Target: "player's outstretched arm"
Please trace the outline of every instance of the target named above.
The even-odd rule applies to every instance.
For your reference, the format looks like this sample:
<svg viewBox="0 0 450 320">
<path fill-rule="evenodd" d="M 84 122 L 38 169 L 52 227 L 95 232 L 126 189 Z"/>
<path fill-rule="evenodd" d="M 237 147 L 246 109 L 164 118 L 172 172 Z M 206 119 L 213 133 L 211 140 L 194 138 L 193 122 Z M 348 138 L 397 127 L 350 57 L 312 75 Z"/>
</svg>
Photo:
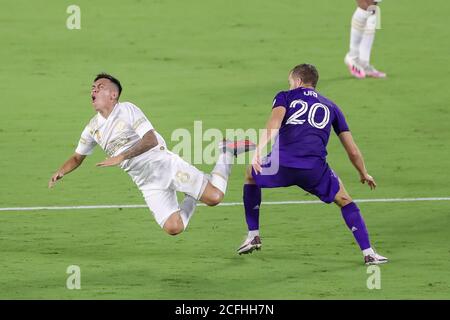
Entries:
<svg viewBox="0 0 450 320">
<path fill-rule="evenodd" d="M 51 188 L 55 185 L 57 181 L 63 178 L 63 176 L 71 172 L 80 166 L 81 164 L 84 160 L 86 156 L 85 155 L 81 155 L 77 153 L 74 153 L 57 171 L 53 174 L 48 183 L 48 187 Z"/>
<path fill-rule="evenodd" d="M 140 141 L 135 145 L 129 149 L 122 153 L 116 156 L 108 158 L 102 162 L 98 163 L 97 162 L 97 166 L 102 167 L 114 166 L 118 165 L 123 161 L 137 156 L 148 151 L 158 145 L 158 141 L 156 135 L 154 134 L 154 130 L 151 130 L 144 134 L 144 135 Z"/>
<path fill-rule="evenodd" d="M 349 131 L 345 131 L 339 134 L 340 140 L 346 151 L 350 160 L 359 173 L 361 183 L 367 183 L 371 189 L 376 189 L 376 183 L 373 177 L 369 175 L 366 169 L 363 157 L 350 132 Z"/>
</svg>

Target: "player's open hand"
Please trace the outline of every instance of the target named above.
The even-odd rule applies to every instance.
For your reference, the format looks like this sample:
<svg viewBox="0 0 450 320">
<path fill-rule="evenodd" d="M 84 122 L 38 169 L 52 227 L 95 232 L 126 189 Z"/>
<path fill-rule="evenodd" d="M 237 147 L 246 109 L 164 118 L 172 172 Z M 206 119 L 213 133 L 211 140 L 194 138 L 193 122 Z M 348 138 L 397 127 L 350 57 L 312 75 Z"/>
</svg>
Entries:
<svg viewBox="0 0 450 320">
<path fill-rule="evenodd" d="M 124 159 L 123 155 L 119 155 L 113 157 L 107 158 L 103 161 L 99 163 L 96 164 L 97 167 L 103 167 L 116 166 L 120 164 Z"/>
<path fill-rule="evenodd" d="M 371 189 L 375 189 L 377 185 L 373 177 L 368 174 L 366 174 L 360 177 L 362 178 L 360 179 L 361 183 L 365 184 L 367 181 L 367 183 Z"/>
<path fill-rule="evenodd" d="M 48 183 L 48 188 L 52 188 L 56 183 L 59 180 L 63 178 L 64 174 L 60 172 L 56 172 L 51 178 Z"/>
<path fill-rule="evenodd" d="M 261 165 L 261 161 L 260 154 L 258 150 L 257 149 L 252 160 L 252 166 L 255 171 L 257 174 L 261 173 L 262 169 Z"/>
</svg>

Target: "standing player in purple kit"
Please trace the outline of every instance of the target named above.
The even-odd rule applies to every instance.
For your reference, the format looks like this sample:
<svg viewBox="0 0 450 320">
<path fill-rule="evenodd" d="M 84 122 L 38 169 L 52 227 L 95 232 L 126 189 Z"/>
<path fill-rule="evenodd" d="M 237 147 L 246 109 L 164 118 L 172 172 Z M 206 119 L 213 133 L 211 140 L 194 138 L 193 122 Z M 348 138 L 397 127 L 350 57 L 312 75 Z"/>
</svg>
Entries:
<svg viewBox="0 0 450 320">
<path fill-rule="evenodd" d="M 286 187 L 295 185 L 316 196 L 326 203 L 335 202 L 341 209 L 343 217 L 348 227 L 352 232 L 364 255 L 364 260 L 367 265 L 386 263 L 388 259 L 376 253 L 371 247 L 367 230 L 359 209 L 345 189 L 339 177 L 331 170 L 326 161 L 326 148 L 332 127 L 343 145 L 352 163 L 360 174 L 361 183 L 367 183 L 372 190 L 376 187 L 375 180 L 367 172 L 362 155 L 354 141 L 342 112 L 334 103 L 322 96 L 315 90 L 319 77 L 317 70 L 312 64 L 301 64 L 292 69 L 289 75 L 290 90 L 281 92 L 276 95 L 273 105 L 272 113 L 268 121 L 266 134 L 262 135 L 252 162 L 247 171 L 243 191 L 243 195 L 246 219 L 249 231 L 247 238 L 238 250 L 239 254 L 250 253 L 261 248 L 261 241 L 259 233 L 259 209 L 261 202 L 261 188 L 269 188 Z M 271 153 L 262 162 L 260 157 L 261 151 L 276 137 Z M 272 172 L 275 166 L 277 172 Z"/>
</svg>

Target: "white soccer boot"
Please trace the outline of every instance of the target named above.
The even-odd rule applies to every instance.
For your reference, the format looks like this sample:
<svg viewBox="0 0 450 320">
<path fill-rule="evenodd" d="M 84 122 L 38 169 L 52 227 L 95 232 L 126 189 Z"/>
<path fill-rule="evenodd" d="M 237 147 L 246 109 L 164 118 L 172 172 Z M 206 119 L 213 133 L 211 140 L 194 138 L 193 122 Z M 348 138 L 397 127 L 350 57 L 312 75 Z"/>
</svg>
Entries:
<svg viewBox="0 0 450 320">
<path fill-rule="evenodd" d="M 374 265 L 383 264 L 388 262 L 388 258 L 382 256 L 376 253 L 371 254 L 367 255 L 364 258 L 365 265 Z"/>
<path fill-rule="evenodd" d="M 260 250 L 262 246 L 262 244 L 261 240 L 259 236 L 255 236 L 251 238 L 247 238 L 237 250 L 239 255 L 243 254 L 247 254 L 251 253 L 255 250 Z"/>
</svg>

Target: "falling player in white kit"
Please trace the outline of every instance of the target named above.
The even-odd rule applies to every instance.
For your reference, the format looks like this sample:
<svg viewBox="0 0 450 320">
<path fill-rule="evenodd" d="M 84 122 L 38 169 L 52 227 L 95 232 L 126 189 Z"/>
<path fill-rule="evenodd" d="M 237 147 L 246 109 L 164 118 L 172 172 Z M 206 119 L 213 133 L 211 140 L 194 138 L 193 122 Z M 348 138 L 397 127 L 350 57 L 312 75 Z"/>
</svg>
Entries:
<svg viewBox="0 0 450 320">
<path fill-rule="evenodd" d="M 185 230 L 195 210 L 197 200 L 210 206 L 214 206 L 221 202 L 224 196 L 233 161 L 233 157 L 243 152 L 254 149 L 255 145 L 248 140 L 235 142 L 227 141 L 221 142 L 219 146 L 221 150 L 217 163 L 211 174 L 208 176 L 167 149 L 164 139 L 158 134 L 142 111 L 131 102 L 118 102 L 122 89 L 120 82 L 111 75 L 103 73 L 95 77 L 91 93 L 92 103 L 97 114 L 93 117 L 82 133 L 79 143 L 73 155 L 54 173 L 49 182 L 49 189 L 65 175 L 79 167 L 87 155 L 90 155 L 97 143 L 110 157 L 96 165 L 100 167 L 119 166 L 128 173 L 141 191 L 149 208 L 152 212 L 156 221 L 168 234 L 175 235 Z M 185 199 L 179 205 L 176 196 L 176 191 L 185 193 Z"/>
<path fill-rule="evenodd" d="M 357 78 L 362 79 L 367 77 L 378 78 L 386 78 L 386 73 L 376 70 L 370 63 L 371 52 L 377 26 L 377 17 L 380 13 L 379 8 L 375 6 L 383 0 L 356 0 L 357 4 L 357 8 L 352 17 L 350 41 L 350 50 L 346 55 L 344 61 L 352 75 Z"/>
</svg>

